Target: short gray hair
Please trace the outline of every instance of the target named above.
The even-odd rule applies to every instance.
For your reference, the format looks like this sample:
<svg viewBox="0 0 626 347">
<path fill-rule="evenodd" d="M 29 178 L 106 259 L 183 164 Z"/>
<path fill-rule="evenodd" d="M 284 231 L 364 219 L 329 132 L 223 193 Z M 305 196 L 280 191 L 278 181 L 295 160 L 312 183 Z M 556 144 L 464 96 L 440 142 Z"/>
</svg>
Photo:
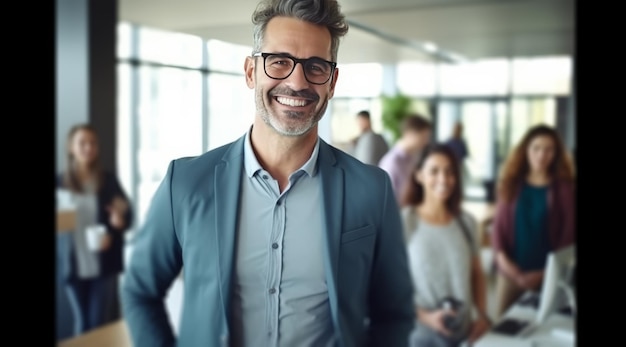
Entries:
<svg viewBox="0 0 626 347">
<path fill-rule="evenodd" d="M 340 12 L 340 6 L 336 0 L 262 0 L 257 7 L 252 16 L 252 22 L 254 25 L 254 41 L 253 54 L 261 51 L 264 36 L 268 22 L 273 18 L 277 16 L 293 17 L 314 24 L 324 26 L 329 30 L 331 37 L 331 60 L 336 61 L 338 53 L 339 43 L 340 39 L 347 33 L 349 26 L 345 20 L 345 16 Z"/>
</svg>

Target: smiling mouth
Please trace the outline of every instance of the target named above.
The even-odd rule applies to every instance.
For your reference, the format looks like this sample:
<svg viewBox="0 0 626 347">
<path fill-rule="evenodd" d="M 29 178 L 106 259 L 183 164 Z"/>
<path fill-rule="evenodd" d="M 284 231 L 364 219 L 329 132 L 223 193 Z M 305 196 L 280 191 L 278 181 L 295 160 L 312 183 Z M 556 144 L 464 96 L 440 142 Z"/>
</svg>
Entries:
<svg viewBox="0 0 626 347">
<path fill-rule="evenodd" d="M 311 100 L 299 99 L 295 99 L 286 97 L 276 96 L 278 97 L 274 97 L 274 98 L 279 104 L 292 107 L 302 107 L 306 106 L 312 102 Z"/>
</svg>

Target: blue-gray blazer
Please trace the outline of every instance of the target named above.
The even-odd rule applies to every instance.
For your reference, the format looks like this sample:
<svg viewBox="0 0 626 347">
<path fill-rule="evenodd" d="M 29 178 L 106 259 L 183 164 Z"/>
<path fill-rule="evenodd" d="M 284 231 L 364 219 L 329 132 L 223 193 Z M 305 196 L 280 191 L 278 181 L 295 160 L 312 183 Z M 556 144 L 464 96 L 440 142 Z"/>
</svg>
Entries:
<svg viewBox="0 0 626 347">
<path fill-rule="evenodd" d="M 236 141 L 193 158 L 181 158 L 171 162 L 166 175 L 153 197 L 145 222 L 133 242 L 133 251 L 123 279 L 122 290 L 123 313 L 134 347 L 155 347 L 164 346 L 197 347 L 229 346 L 230 299 L 237 225 L 245 136 Z M 407 346 L 409 334 L 415 323 L 412 285 L 403 238 L 401 219 L 389 178 L 385 172 L 377 167 L 364 164 L 320 139 L 318 166 L 322 181 L 326 232 L 325 239 L 325 268 L 333 324 L 341 347 L 382 346 Z M 182 269 L 184 280 L 184 299 L 177 336 L 173 333 L 164 302 L 167 291 Z"/>
</svg>

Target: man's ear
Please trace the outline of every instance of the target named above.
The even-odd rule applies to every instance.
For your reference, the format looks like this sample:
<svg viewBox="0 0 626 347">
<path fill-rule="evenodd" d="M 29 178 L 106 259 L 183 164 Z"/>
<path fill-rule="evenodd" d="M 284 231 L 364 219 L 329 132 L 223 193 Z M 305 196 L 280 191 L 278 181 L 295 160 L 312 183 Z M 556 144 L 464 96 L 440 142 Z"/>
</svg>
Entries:
<svg viewBox="0 0 626 347">
<path fill-rule="evenodd" d="M 246 82 L 247 86 L 251 89 L 255 89 L 255 58 L 253 57 L 246 57 L 246 59 L 244 63 L 244 70 Z"/>
</svg>

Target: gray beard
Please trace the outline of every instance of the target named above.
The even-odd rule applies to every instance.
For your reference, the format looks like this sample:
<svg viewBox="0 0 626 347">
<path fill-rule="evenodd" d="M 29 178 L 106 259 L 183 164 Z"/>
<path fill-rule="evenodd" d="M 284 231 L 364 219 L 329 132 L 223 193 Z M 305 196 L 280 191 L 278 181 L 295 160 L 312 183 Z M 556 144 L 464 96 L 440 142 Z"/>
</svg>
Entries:
<svg viewBox="0 0 626 347">
<path fill-rule="evenodd" d="M 271 116 L 264 104 L 263 95 L 257 94 L 256 99 L 256 109 L 264 123 L 281 135 L 293 137 L 300 136 L 310 131 L 322 118 L 327 108 L 328 102 L 328 97 L 324 102 L 321 108 L 308 123 L 305 123 L 296 127 L 285 128 L 277 121 L 275 117 Z M 307 115 L 302 112 L 290 111 L 285 114 L 291 119 L 304 119 Z"/>
</svg>

